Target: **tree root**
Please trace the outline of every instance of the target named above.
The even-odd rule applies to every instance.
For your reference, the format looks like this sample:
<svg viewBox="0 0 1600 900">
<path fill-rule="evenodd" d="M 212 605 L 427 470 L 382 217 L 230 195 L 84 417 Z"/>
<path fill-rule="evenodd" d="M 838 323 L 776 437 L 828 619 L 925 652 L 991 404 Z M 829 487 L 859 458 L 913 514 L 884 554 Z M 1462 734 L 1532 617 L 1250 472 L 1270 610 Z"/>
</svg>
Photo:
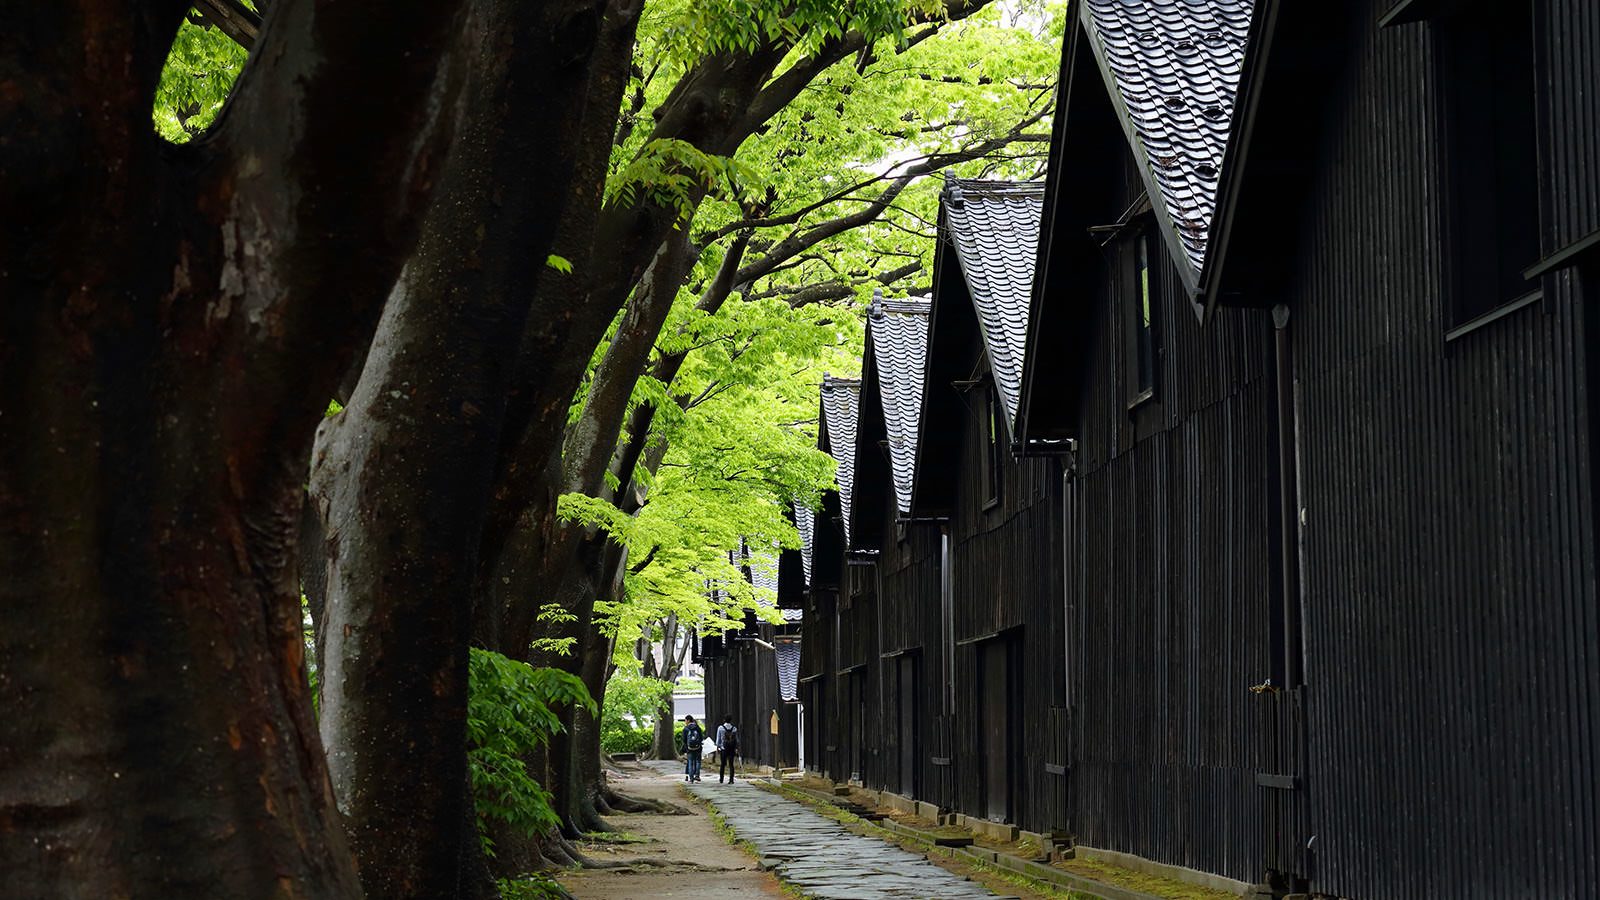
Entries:
<svg viewBox="0 0 1600 900">
<path fill-rule="evenodd" d="M 632 865 L 632 861 L 602 861 L 593 859 L 582 852 L 569 840 L 558 834 L 552 834 L 541 846 L 541 853 L 564 869 L 615 869 Z"/>
<path fill-rule="evenodd" d="M 620 813 L 652 813 L 672 815 L 690 814 L 688 810 L 676 805 L 660 801 L 629 796 L 616 791 L 604 785 L 597 794 L 595 807 L 599 808 L 603 805 L 609 809 L 603 811 L 609 814 Z"/>
</svg>

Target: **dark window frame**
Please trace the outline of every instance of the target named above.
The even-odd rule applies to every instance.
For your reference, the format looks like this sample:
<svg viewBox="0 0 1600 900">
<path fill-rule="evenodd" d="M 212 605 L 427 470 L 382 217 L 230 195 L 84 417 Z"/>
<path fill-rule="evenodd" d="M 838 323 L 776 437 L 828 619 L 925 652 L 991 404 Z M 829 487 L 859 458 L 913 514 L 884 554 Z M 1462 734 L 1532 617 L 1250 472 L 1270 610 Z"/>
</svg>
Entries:
<svg viewBox="0 0 1600 900">
<path fill-rule="evenodd" d="M 982 508 L 986 512 L 1000 505 L 1003 494 L 1003 459 L 1005 450 L 1003 412 L 996 387 L 991 381 L 984 389 L 984 412 L 981 424 L 983 445 L 980 449 L 983 471 L 985 498 Z"/>
<path fill-rule="evenodd" d="M 1441 310 L 1446 342 L 1462 337 L 1543 299 L 1540 284 L 1524 279 L 1522 272 L 1543 258 L 1537 69 L 1533 2 L 1508 3 L 1466 2 L 1453 5 L 1430 19 L 1438 86 L 1436 116 L 1440 140 L 1444 293 Z"/>
<path fill-rule="evenodd" d="M 1119 271 L 1118 290 L 1124 317 L 1125 352 L 1124 357 L 1125 407 L 1130 411 L 1157 400 L 1161 347 L 1158 325 L 1159 318 L 1158 237 L 1151 217 L 1146 216 L 1137 228 L 1132 229 L 1119 241 L 1118 254 Z"/>
</svg>

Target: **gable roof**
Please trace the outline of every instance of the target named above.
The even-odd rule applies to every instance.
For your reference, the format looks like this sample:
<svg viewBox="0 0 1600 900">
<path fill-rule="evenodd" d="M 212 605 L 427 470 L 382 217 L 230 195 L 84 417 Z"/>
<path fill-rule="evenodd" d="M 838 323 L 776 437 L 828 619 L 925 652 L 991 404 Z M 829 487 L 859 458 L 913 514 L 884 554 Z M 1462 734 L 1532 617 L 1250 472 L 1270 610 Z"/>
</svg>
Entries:
<svg viewBox="0 0 1600 900">
<path fill-rule="evenodd" d="M 774 642 L 779 687 L 782 699 L 786 701 L 798 701 L 798 679 L 801 646 L 799 639 L 779 639 Z"/>
<path fill-rule="evenodd" d="M 923 297 L 904 300 L 875 300 L 870 309 L 867 326 L 867 359 L 863 360 L 864 389 L 870 391 L 876 388 L 881 405 L 897 508 L 902 516 L 909 515 L 918 431 L 920 425 L 931 302 Z"/>
<path fill-rule="evenodd" d="M 1371 26 L 1348 16 L 1330 16 L 1313 6 L 1274 0 L 1257 0 L 1239 87 L 1238 112 L 1224 157 L 1210 251 L 1206 257 L 1202 281 L 1206 313 L 1221 305 L 1265 306 L 1275 301 L 1277 288 L 1288 276 L 1287 270 L 1294 253 L 1295 230 L 1284 227 L 1286 210 L 1296 208 L 1318 160 L 1309 150 L 1321 130 L 1325 98 L 1347 60 L 1347 48 L 1357 28 Z"/>
<path fill-rule="evenodd" d="M 819 437 L 820 449 L 832 456 L 837 463 L 836 478 L 842 530 L 846 550 L 849 546 L 849 527 L 856 458 L 857 409 L 859 402 L 860 380 L 824 376 L 821 388 L 821 425 Z"/>
<path fill-rule="evenodd" d="M 1197 296 L 1217 197 L 1217 187 L 1230 129 L 1254 0 L 1144 0 L 1138 4 L 1117 0 L 1084 0 L 1080 8 L 1081 21 L 1128 141 L 1141 165 L 1140 173 L 1171 250 L 1190 297 Z"/>
<path fill-rule="evenodd" d="M 800 621 L 802 617 L 802 609 L 784 607 L 780 601 L 780 551 L 775 545 L 765 549 L 759 549 L 746 544 L 744 548 L 744 563 L 749 573 L 751 583 L 760 590 L 756 597 L 757 605 L 764 610 L 778 607 L 783 622 L 788 623 Z"/>
<path fill-rule="evenodd" d="M 800 552 L 802 566 L 804 587 L 809 587 L 812 582 L 812 565 L 814 536 L 815 514 L 813 510 L 803 505 L 797 505 L 794 509 L 796 529 L 799 533 L 802 546 Z"/>
<path fill-rule="evenodd" d="M 1142 203 L 1129 207 L 1123 186 L 1130 163 L 1188 295 L 1197 301 L 1206 261 L 1210 258 L 1217 199 L 1217 167 L 1226 159 L 1246 35 L 1257 0 L 1153 0 L 1139 5 L 1109 0 L 1076 0 L 1065 34 L 1046 182 L 1045 205 L 1029 314 L 1028 345 L 1015 443 L 1021 452 L 1060 452 L 1077 433 L 1089 346 L 1099 312 L 1097 297 L 1112 273 L 1101 244 L 1107 225 L 1125 226 L 1139 214 Z"/>
<path fill-rule="evenodd" d="M 1018 409 L 1027 335 L 1027 319 L 1043 203 L 1044 182 L 1001 182 L 950 178 L 942 200 L 944 228 L 958 262 L 983 337 L 990 370 L 1006 413 L 1006 426 L 1009 434 Z"/>
</svg>

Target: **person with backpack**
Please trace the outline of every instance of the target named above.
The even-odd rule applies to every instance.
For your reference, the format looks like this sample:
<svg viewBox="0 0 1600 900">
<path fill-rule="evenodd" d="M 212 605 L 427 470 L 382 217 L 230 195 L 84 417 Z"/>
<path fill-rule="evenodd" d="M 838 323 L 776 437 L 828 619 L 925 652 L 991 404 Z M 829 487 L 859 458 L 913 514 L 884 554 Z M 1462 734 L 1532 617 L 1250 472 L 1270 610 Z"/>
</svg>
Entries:
<svg viewBox="0 0 1600 900">
<path fill-rule="evenodd" d="M 701 766 L 702 746 L 705 735 L 704 731 L 692 715 L 686 715 L 681 747 L 686 759 L 685 782 L 697 782 L 701 780 Z"/>
<path fill-rule="evenodd" d="M 733 715 L 726 715 L 723 724 L 718 727 L 715 740 L 719 755 L 719 783 L 723 783 L 725 774 L 727 783 L 732 783 L 734 779 L 734 758 L 738 755 L 739 746 L 738 731 L 734 724 Z"/>
</svg>

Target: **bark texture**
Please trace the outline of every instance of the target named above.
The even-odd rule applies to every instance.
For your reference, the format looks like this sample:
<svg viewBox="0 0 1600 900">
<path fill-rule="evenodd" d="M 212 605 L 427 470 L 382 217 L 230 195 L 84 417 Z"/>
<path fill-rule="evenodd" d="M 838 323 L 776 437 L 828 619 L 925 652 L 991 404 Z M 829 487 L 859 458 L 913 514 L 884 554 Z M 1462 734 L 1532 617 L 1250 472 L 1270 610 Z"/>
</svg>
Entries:
<svg viewBox="0 0 1600 900">
<path fill-rule="evenodd" d="M 493 890 L 472 822 L 465 727 L 468 659 L 476 571 L 485 511 L 492 493 L 519 345 L 543 280 L 563 277 L 544 265 L 571 197 L 598 191 L 599 183 L 582 183 L 579 162 L 592 82 L 621 63 L 599 54 L 606 28 L 628 27 L 627 11 L 602 2 L 519 3 L 479 0 L 470 19 L 472 76 L 460 135 L 417 252 L 393 293 L 351 402 L 320 433 L 311 484 L 324 524 L 328 582 L 324 629 L 321 725 L 336 793 L 369 895 L 396 898 L 476 897 Z"/>
<path fill-rule="evenodd" d="M 445 1 L 402 10 L 360 0 L 328 6 L 279 0 L 229 107 L 205 141 L 171 148 L 152 133 L 151 112 L 158 75 L 187 2 L 84 2 L 7 5 L 0 19 L 0 419 L 0 708 L 0 862 L 8 897 L 360 897 L 361 890 L 333 805 L 305 677 L 295 545 L 305 461 L 317 421 L 347 362 L 369 337 L 381 303 L 412 246 L 450 137 L 460 5 Z M 369 39 L 375 16 L 410 53 L 397 54 Z"/>
</svg>

